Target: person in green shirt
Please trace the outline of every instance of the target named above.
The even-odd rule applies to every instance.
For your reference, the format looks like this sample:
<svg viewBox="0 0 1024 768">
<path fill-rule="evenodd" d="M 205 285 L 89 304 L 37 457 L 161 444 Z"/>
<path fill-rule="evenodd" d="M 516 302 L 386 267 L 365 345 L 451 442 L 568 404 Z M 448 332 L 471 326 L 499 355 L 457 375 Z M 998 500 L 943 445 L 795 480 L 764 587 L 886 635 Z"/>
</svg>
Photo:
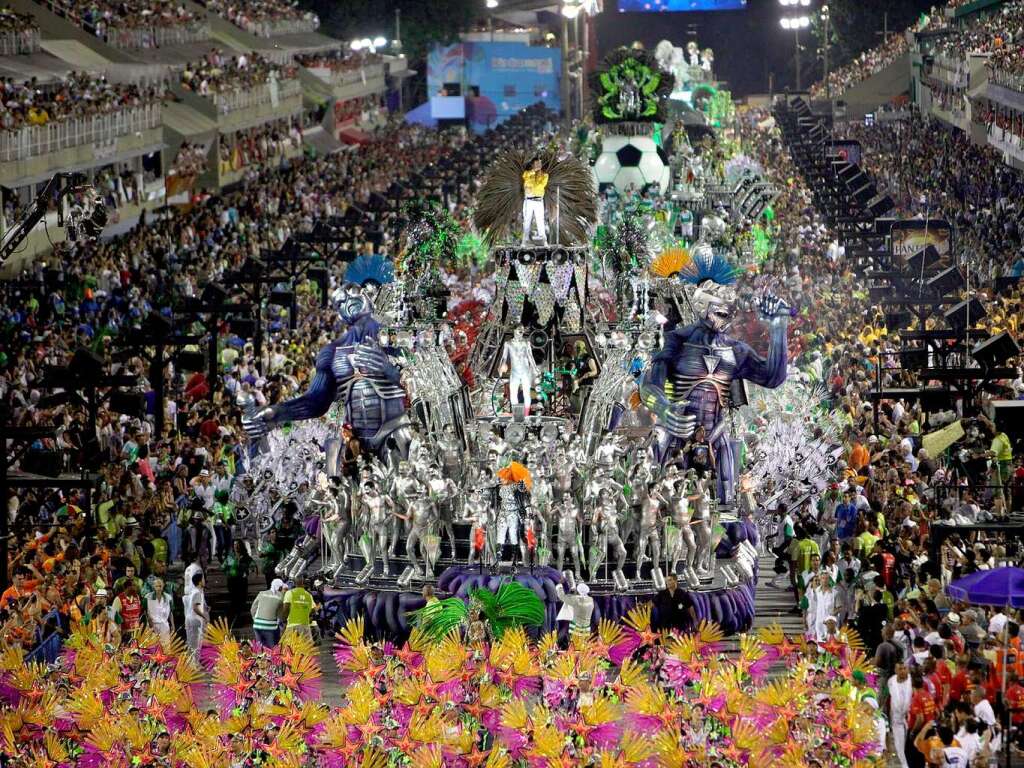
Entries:
<svg viewBox="0 0 1024 768">
<path fill-rule="evenodd" d="M 311 614 L 315 607 L 315 603 L 312 596 L 305 588 L 305 578 L 302 574 L 295 579 L 295 586 L 286 592 L 283 600 L 286 625 L 286 632 L 293 632 L 304 635 L 311 640 Z"/>
<path fill-rule="evenodd" d="M 229 492 L 225 490 L 218 490 L 215 494 L 215 499 L 212 510 L 216 543 L 216 555 L 219 560 L 223 561 L 231 549 L 231 525 L 234 519 L 234 506 L 229 500 Z"/>
<path fill-rule="evenodd" d="M 260 568 L 265 577 L 266 581 L 267 589 L 270 589 L 272 583 L 275 578 L 275 569 L 283 556 L 277 543 L 277 531 L 272 529 L 267 539 L 261 546 L 259 552 L 260 564 Z"/>
<path fill-rule="evenodd" d="M 223 569 L 226 579 L 230 606 L 229 611 L 231 618 L 235 618 L 243 612 L 248 596 L 248 575 L 254 568 L 254 563 L 245 546 L 244 542 L 240 540 L 235 540 L 230 551 L 223 560 Z"/>
<path fill-rule="evenodd" d="M 995 481 L 1005 493 L 1005 488 L 1012 474 L 1012 447 L 1010 439 L 1005 432 L 999 429 L 992 423 L 989 428 L 994 435 L 990 446 L 989 455 L 993 458 L 996 477 Z"/>
</svg>

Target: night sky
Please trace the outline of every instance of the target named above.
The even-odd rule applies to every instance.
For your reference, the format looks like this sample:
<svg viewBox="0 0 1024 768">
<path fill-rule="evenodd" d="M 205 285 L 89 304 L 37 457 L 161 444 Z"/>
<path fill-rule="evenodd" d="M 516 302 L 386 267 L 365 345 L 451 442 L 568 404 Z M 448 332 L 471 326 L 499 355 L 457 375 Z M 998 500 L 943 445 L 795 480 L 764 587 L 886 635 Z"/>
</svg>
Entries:
<svg viewBox="0 0 1024 768">
<path fill-rule="evenodd" d="M 696 39 L 701 48 L 710 47 L 715 51 L 715 71 L 719 80 L 726 81 L 734 94 L 740 96 L 752 93 L 768 93 L 768 74 L 774 71 L 776 91 L 795 82 L 793 70 L 794 34 L 782 29 L 778 20 L 782 14 L 778 0 L 749 0 L 745 10 L 721 12 L 669 13 L 618 13 L 615 0 L 605 0 L 605 10 L 598 18 L 597 35 L 602 55 L 610 49 L 639 40 L 651 51 L 661 39 L 668 39 L 682 48 L 692 37 L 688 31 L 695 26 L 697 32 Z M 804 46 L 803 77 L 805 87 L 811 81 L 812 40 L 805 29 L 801 34 L 801 41 Z"/>
</svg>

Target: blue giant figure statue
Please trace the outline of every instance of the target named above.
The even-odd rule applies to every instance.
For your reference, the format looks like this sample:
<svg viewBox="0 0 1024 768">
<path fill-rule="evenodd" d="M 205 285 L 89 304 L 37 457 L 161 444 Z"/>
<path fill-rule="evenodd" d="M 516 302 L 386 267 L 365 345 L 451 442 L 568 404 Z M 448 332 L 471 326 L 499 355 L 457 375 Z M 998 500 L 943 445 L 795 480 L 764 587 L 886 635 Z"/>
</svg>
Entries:
<svg viewBox="0 0 1024 768">
<path fill-rule="evenodd" d="M 316 359 L 315 374 L 306 392 L 297 398 L 266 408 L 257 415 L 256 430 L 247 425 L 248 434 L 258 433 L 258 428 L 321 417 L 337 402 L 344 410 L 344 422 L 350 426 L 363 451 L 377 456 L 387 463 L 395 453 L 407 458 L 411 432 L 405 405 L 406 394 L 400 382 L 401 372 L 379 343 L 380 324 L 372 317 L 373 306 L 359 285 L 347 284 L 335 297 L 341 318 L 347 326 L 345 334 L 321 349 Z M 343 447 L 341 439 L 330 441 L 325 448 L 327 455 L 327 473 L 340 476 L 340 452 Z"/>
<path fill-rule="evenodd" d="M 759 355 L 747 344 L 726 334 L 737 295 L 732 287 L 707 279 L 700 281 L 691 298 L 699 321 L 667 332 L 662 350 L 654 357 L 640 387 L 644 402 L 658 417 L 654 447 L 655 458 L 663 464 L 702 427 L 714 458 L 718 484 L 718 500 L 731 503 L 734 494 L 735 470 L 726 417 L 734 386 L 745 380 L 770 388 L 778 387 L 785 381 L 787 370 L 787 330 L 790 311 L 780 299 L 769 295 L 758 300 L 758 308 L 763 318 L 770 323 L 770 347 L 766 358 Z"/>
</svg>

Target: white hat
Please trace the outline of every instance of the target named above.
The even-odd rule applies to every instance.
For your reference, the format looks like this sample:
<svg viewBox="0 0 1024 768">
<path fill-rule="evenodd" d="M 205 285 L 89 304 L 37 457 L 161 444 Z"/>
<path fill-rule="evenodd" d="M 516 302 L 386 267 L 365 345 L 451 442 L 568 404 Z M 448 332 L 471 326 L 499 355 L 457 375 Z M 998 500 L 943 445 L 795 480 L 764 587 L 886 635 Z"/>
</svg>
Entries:
<svg viewBox="0 0 1024 768">
<path fill-rule="evenodd" d="M 576 588 L 576 592 L 581 596 L 587 596 L 590 590 L 587 584 L 582 582 L 577 584 Z"/>
<path fill-rule="evenodd" d="M 839 623 L 837 617 L 833 615 L 829 615 L 831 616 L 826 617 L 825 622 L 826 623 L 832 622 L 838 624 Z"/>
<path fill-rule="evenodd" d="M 946 617 L 946 622 L 953 626 L 958 626 L 961 620 L 959 614 L 954 612 L 950 612 Z"/>
<path fill-rule="evenodd" d="M 271 582 L 270 589 L 274 593 L 282 591 L 285 585 L 284 581 L 280 579 L 275 579 Z"/>
</svg>

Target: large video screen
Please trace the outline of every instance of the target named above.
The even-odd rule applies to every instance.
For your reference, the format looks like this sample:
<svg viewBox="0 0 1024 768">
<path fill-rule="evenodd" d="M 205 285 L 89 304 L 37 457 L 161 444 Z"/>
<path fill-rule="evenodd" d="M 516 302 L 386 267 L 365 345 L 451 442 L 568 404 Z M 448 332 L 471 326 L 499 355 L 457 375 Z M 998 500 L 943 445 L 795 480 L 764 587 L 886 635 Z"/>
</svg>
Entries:
<svg viewBox="0 0 1024 768">
<path fill-rule="evenodd" d="M 746 0 L 618 0 L 618 11 L 623 12 L 696 12 L 741 10 L 746 8 Z"/>
</svg>

